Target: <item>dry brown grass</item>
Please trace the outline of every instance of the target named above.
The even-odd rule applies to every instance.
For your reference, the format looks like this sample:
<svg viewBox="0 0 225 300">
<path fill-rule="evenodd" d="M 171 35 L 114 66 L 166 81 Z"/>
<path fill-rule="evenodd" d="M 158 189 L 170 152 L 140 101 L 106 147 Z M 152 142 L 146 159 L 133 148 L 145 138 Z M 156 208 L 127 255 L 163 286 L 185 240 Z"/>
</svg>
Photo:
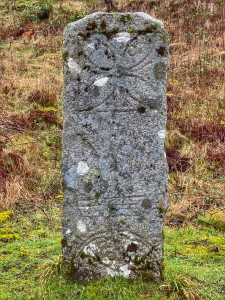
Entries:
<svg viewBox="0 0 225 300">
<path fill-rule="evenodd" d="M 4 193 L 0 193 L 0 208 L 5 209 L 10 209 L 15 208 L 19 205 L 20 205 L 31 202 L 32 201 L 32 197 L 27 188 L 23 179 L 19 176 L 12 176 L 14 177 L 7 180 Z"/>
<path fill-rule="evenodd" d="M 183 223 L 189 219 L 195 218 L 199 209 L 204 211 L 215 205 L 217 207 L 224 207 L 224 184 L 223 177 L 224 139 L 225 127 L 223 122 L 225 103 L 224 82 L 225 77 L 224 62 L 221 58 L 220 54 L 225 48 L 224 24 L 225 8 L 223 1 L 200 1 L 166 1 L 152 9 L 154 15 L 163 19 L 170 34 L 170 68 L 168 86 L 168 130 L 167 145 L 178 150 L 181 155 L 191 158 L 191 165 L 185 172 L 181 173 L 177 170 L 170 175 L 169 193 L 170 197 L 170 208 L 167 215 L 167 222 L 172 224 Z"/>
<path fill-rule="evenodd" d="M 32 87 L 30 84 L 30 89 L 29 87 L 30 92 L 27 98 L 28 102 L 39 104 L 43 106 L 55 106 L 60 94 L 61 83 L 53 76 L 46 75 L 39 77 L 33 85 Z"/>
<path fill-rule="evenodd" d="M 20 19 L 18 11 L 14 16 L 8 12 L 3 20 L 1 34 L 1 49 L 0 100 L 2 110 L 0 116 L 0 144 L 1 148 L 0 159 L 0 184 L 1 188 L 0 199 L 0 209 L 8 209 L 24 203 L 45 201 L 61 191 L 60 181 L 55 182 L 56 178 L 60 178 L 60 172 L 59 161 L 60 153 L 58 141 L 60 137 L 61 120 L 57 111 L 61 104 L 62 68 L 61 56 L 62 28 L 50 25 L 45 22 L 25 22 Z"/>
<path fill-rule="evenodd" d="M 197 286 L 191 278 L 183 275 L 179 275 L 169 282 L 168 280 L 160 287 L 169 297 L 169 299 L 174 300 L 178 300 L 182 299 L 187 300 L 197 300 L 201 299 L 200 293 Z"/>
<path fill-rule="evenodd" d="M 119 11 L 144 11 L 164 21 L 165 26 L 170 36 L 170 67 L 168 79 L 168 96 L 167 153 L 170 172 L 169 192 L 170 206 L 167 216 L 167 224 L 180 225 L 195 218 L 199 210 L 206 211 L 216 207 L 224 207 L 224 176 L 225 112 L 225 8 L 224 1 L 215 0 L 211 1 L 202 1 L 186 0 L 176 1 L 118 0 Z M 36 169 L 36 175 L 28 180 L 22 175 L 15 172 L 5 183 L 6 191 L 7 207 L 16 203 L 16 199 L 22 202 L 22 197 L 12 196 L 14 189 L 17 196 L 24 192 L 26 202 L 32 198 L 39 202 L 52 197 L 57 189 L 54 178 L 50 178 L 49 173 L 59 177 L 59 165 L 54 152 L 56 135 L 52 134 L 52 126 L 60 126 L 62 71 L 61 48 L 63 27 L 72 14 L 82 15 L 84 9 L 88 13 L 101 10 L 107 11 L 103 1 L 66 1 L 62 4 L 63 18 L 59 18 L 59 2 L 55 3 L 51 22 L 27 23 L 22 22 L 18 16 L 6 14 L 2 32 L 4 43 L 1 55 L 2 64 L 1 68 L 2 72 L 0 79 L 0 103 L 3 111 L 0 118 L 3 128 L 0 145 L 3 150 L 14 152 L 30 164 L 29 169 L 33 165 Z M 22 29 L 18 34 L 18 23 Z M 36 186 L 38 181 L 42 187 Z"/>
<path fill-rule="evenodd" d="M 39 127 L 41 122 L 44 122 L 48 124 L 54 124 L 58 126 L 58 127 L 62 129 L 62 125 L 59 120 L 57 116 L 55 111 L 34 110 L 32 110 L 26 115 L 21 115 L 23 114 L 17 115 L 7 116 L 5 115 L 1 117 L 0 118 L 0 125 L 4 127 L 5 129 L 10 130 L 15 130 L 19 131 L 28 130 L 34 130 L 38 127 Z"/>
</svg>

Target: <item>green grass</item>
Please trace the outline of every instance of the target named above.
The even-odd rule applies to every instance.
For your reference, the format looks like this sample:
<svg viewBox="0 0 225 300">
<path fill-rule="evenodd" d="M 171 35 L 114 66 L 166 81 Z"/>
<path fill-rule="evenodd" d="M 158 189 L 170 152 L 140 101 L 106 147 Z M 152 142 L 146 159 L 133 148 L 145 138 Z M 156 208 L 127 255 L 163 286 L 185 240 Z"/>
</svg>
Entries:
<svg viewBox="0 0 225 300">
<path fill-rule="evenodd" d="M 223 233 L 212 228 L 192 227 L 177 229 L 165 228 L 165 282 L 160 285 L 147 282 L 127 280 L 121 277 L 105 279 L 96 282 L 92 282 L 87 285 L 82 285 L 72 281 L 64 274 L 61 262 L 61 204 L 50 203 L 48 207 L 40 209 L 35 207 L 31 210 L 10 214 L 8 219 L 3 219 L 0 232 L 0 282 L 0 300 L 38 299 L 55 300 L 59 299 L 100 300 L 106 299 L 113 300 L 170 299 L 224 299 L 225 278 L 224 274 L 225 256 L 225 237 Z M 200 295 L 200 298 L 190 298 L 192 293 Z M 183 288 L 188 297 L 184 298 Z M 9 238 L 14 234 L 14 239 Z M 185 282 L 189 283 L 185 287 Z"/>
<path fill-rule="evenodd" d="M 165 229 L 165 273 L 166 277 L 171 279 L 181 274 L 189 276 L 198 283 L 203 299 L 224 299 L 225 277 L 224 273 L 225 257 L 225 238 L 224 234 L 218 231 L 211 229 L 189 227 L 184 229 Z"/>
</svg>

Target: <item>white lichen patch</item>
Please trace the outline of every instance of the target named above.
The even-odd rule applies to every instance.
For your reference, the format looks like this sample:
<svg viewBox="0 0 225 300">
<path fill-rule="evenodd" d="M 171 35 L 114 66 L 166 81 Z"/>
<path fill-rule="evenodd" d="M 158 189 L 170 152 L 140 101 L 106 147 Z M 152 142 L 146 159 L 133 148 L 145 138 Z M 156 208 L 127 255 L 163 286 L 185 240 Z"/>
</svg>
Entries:
<svg viewBox="0 0 225 300">
<path fill-rule="evenodd" d="M 129 278 L 129 276 L 131 272 L 131 270 L 129 268 L 129 264 L 128 264 L 121 266 L 116 266 L 115 261 L 110 261 L 111 265 L 106 268 L 107 275 L 112 276 L 110 277 L 119 276 L 117 275 L 122 276 L 126 278 Z"/>
<path fill-rule="evenodd" d="M 97 248 L 95 244 L 94 243 L 90 243 L 89 245 L 84 247 L 84 254 L 88 256 L 94 257 L 96 256 L 95 254 L 97 250 Z"/>
<path fill-rule="evenodd" d="M 107 275 L 113 277 L 119 275 L 120 275 L 118 271 L 115 270 L 110 268 L 106 268 Z"/>
<path fill-rule="evenodd" d="M 125 231 L 123 232 L 123 236 L 124 236 L 128 239 L 127 243 L 131 243 L 131 239 L 132 241 L 134 239 L 134 235 L 129 232 Z"/>
<path fill-rule="evenodd" d="M 111 264 L 111 262 L 108 257 L 105 257 L 102 259 L 102 263 L 107 265 Z"/>
<path fill-rule="evenodd" d="M 87 173 L 89 170 L 90 169 L 87 163 L 83 161 L 82 161 L 78 163 L 77 172 L 79 175 L 83 175 L 87 174 Z"/>
<path fill-rule="evenodd" d="M 108 83 L 109 78 L 107 77 L 102 77 L 104 78 L 97 79 L 94 83 L 95 86 L 102 87 L 105 85 L 106 85 L 107 81 Z"/>
<path fill-rule="evenodd" d="M 79 74 L 81 73 L 81 69 L 79 65 L 70 57 L 68 60 L 68 67 L 71 73 L 75 75 Z"/>
<path fill-rule="evenodd" d="M 67 235 L 69 235 L 71 233 L 71 229 L 67 229 L 65 233 Z"/>
<path fill-rule="evenodd" d="M 127 32 L 122 32 L 118 33 L 116 37 L 114 39 L 116 42 L 121 43 L 127 43 L 131 38 L 129 33 Z"/>
<path fill-rule="evenodd" d="M 64 180 L 67 186 L 71 188 L 75 188 L 77 186 L 76 173 L 77 175 L 76 170 L 76 166 L 72 165 L 66 172 L 65 175 Z"/>
<path fill-rule="evenodd" d="M 120 267 L 120 269 L 119 274 L 126 278 L 128 278 L 131 272 L 131 270 L 129 270 L 129 264 L 127 264 L 125 265 Z"/>
<path fill-rule="evenodd" d="M 95 44 L 94 43 L 90 43 L 86 45 L 88 46 L 87 47 L 91 49 L 95 49 Z"/>
<path fill-rule="evenodd" d="M 166 133 L 166 131 L 164 130 L 160 130 L 159 132 L 158 130 L 158 135 L 160 139 L 165 139 Z"/>
<path fill-rule="evenodd" d="M 82 220 L 78 220 L 77 224 L 77 228 L 80 233 L 85 233 L 86 231 L 86 225 Z"/>
<path fill-rule="evenodd" d="M 107 265 L 109 266 L 106 268 L 107 275 L 113 277 L 119 275 L 120 275 L 119 269 L 117 265 L 116 267 L 116 263 L 114 260 L 109 262 L 111 263 Z"/>
</svg>

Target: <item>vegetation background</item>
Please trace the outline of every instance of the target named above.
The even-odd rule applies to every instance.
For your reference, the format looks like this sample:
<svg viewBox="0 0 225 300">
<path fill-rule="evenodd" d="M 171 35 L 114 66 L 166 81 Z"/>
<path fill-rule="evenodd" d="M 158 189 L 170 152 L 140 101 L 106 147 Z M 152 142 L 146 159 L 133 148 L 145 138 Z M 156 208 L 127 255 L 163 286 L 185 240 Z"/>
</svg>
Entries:
<svg viewBox="0 0 225 300">
<path fill-rule="evenodd" d="M 62 72 L 63 61 L 62 54 L 62 31 L 67 24 L 95 11 L 107 11 L 109 1 L 97 0 L 76 1 L 72 0 L 0 0 L 0 103 L 1 107 L 0 124 L 0 299 L 118 299 L 225 299 L 225 236 L 225 113 L 225 0 L 123 0 L 113 1 L 115 10 L 124 12 L 143 11 L 163 21 L 170 36 L 170 69 L 168 79 L 168 118 L 166 148 L 169 170 L 169 197 L 170 205 L 165 221 L 165 281 L 159 285 L 139 281 L 133 282 L 122 278 L 106 279 L 85 286 L 73 282 L 65 273 L 61 265 L 61 213 L 63 198 L 61 182 L 62 83 L 63 79 Z"/>
</svg>

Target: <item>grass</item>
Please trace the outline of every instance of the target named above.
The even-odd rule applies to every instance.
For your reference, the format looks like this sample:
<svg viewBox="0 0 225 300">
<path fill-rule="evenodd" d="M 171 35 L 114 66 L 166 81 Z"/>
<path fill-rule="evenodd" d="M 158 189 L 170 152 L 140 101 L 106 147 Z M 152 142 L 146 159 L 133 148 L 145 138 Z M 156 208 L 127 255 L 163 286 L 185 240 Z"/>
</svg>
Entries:
<svg viewBox="0 0 225 300">
<path fill-rule="evenodd" d="M 72 282 L 67 278 L 61 265 L 61 202 L 62 198 L 61 175 L 62 87 L 62 33 L 66 24 L 94 11 L 105 10 L 104 1 L 59 1 L 55 0 L 47 1 L 29 0 L 2 0 L 0 4 L 0 19 L 1 23 L 0 40 L 0 103 L 1 107 L 0 124 L 0 257 L 1 264 L 0 278 L 0 299 L 127 299 L 224 299 L 225 284 L 223 271 L 225 252 L 224 229 L 225 197 L 224 193 L 225 173 L 224 168 L 225 150 L 225 58 L 224 54 L 225 40 L 224 32 L 225 16 L 224 1 L 189 1 L 183 0 L 177 1 L 117 0 L 120 11 L 144 11 L 164 21 L 165 26 L 170 36 L 170 67 L 167 86 L 168 102 L 168 117 L 166 147 L 170 170 L 168 190 L 170 205 L 165 221 L 165 280 L 160 286 L 139 281 L 131 282 L 122 278 L 106 279 L 85 286 Z"/>
<path fill-rule="evenodd" d="M 113 299 L 117 300 L 159 299 L 223 299 L 223 293 L 225 286 L 224 266 L 225 262 L 225 237 L 222 232 L 212 228 L 196 227 L 191 226 L 179 229 L 165 228 L 165 281 L 159 285 L 141 281 L 131 281 L 120 277 L 105 279 L 85 285 L 79 284 L 70 280 L 66 275 L 62 267 L 61 248 L 61 205 L 58 199 L 55 203 L 49 203 L 49 206 L 40 208 L 36 207 L 26 209 L 13 215 L 9 213 L 5 213 L 1 223 L 0 238 L 1 300 L 12 299 L 89 299 Z"/>
</svg>

